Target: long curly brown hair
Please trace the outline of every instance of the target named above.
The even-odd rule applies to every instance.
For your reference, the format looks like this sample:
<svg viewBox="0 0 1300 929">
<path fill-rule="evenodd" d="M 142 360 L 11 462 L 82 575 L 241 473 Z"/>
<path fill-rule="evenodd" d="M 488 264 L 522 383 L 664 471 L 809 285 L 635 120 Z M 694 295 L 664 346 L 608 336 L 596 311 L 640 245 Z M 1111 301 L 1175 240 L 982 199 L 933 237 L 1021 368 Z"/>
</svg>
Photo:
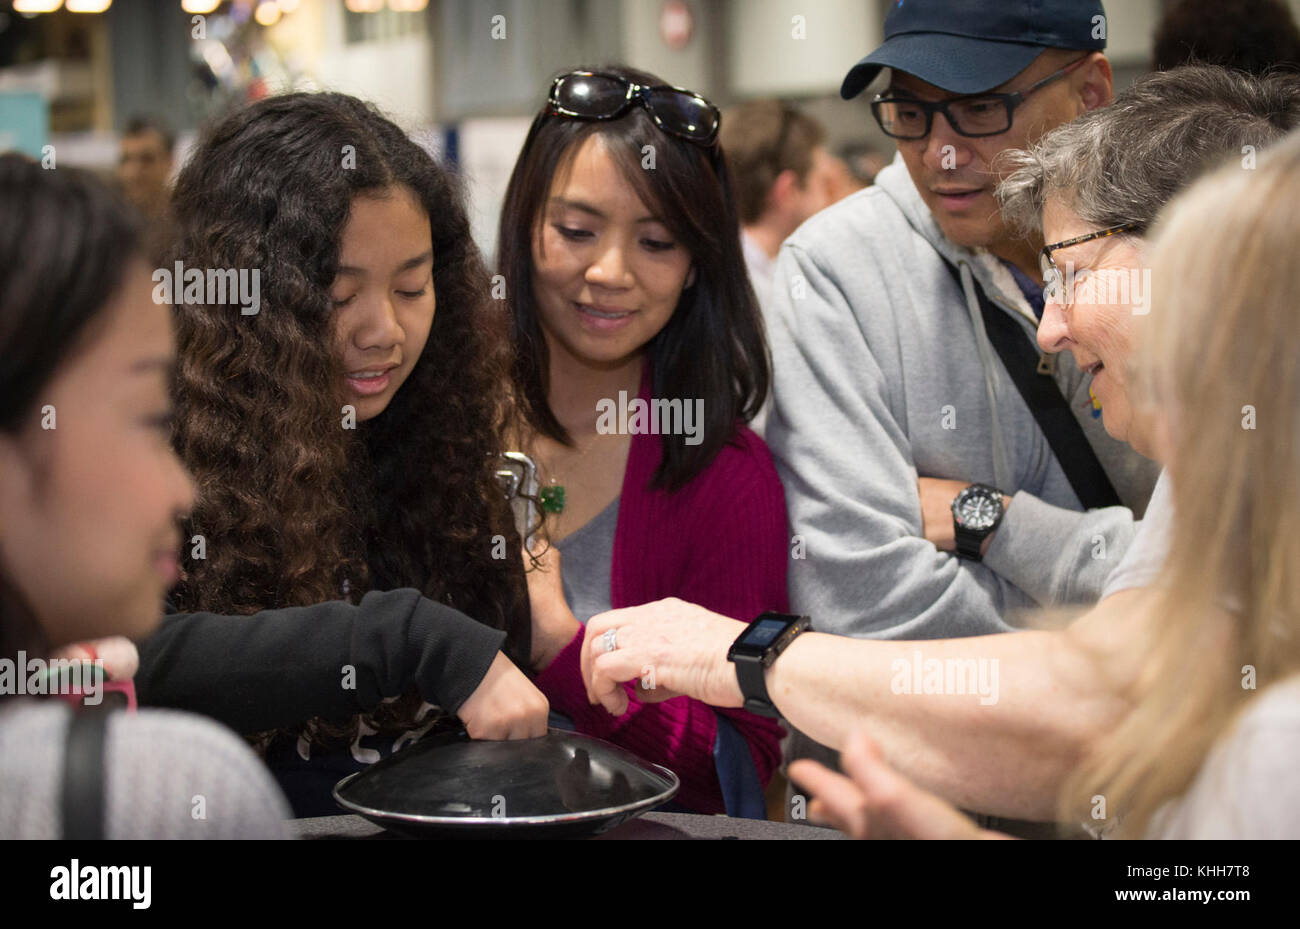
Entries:
<svg viewBox="0 0 1300 929">
<path fill-rule="evenodd" d="M 529 618 L 518 536 L 493 467 L 507 416 L 508 322 L 499 303 L 490 299 L 490 279 L 473 241 L 459 185 L 428 153 L 368 104 L 346 95 L 296 93 L 265 99 L 210 125 L 178 180 L 174 198 L 174 260 L 186 269 L 260 269 L 260 312 L 245 316 L 237 305 L 179 305 L 175 443 L 197 484 L 198 500 L 186 534 L 205 537 L 206 558 L 190 560 L 173 600 L 181 610 L 239 614 L 346 598 L 356 603 L 366 590 L 412 587 L 508 634 L 506 651 L 518 662 L 529 655 Z M 342 361 L 334 347 L 330 287 L 336 274 L 342 233 L 354 197 L 398 186 L 410 189 L 430 214 L 437 309 L 426 346 L 408 379 L 382 414 L 351 429 L 342 427 Z M 411 727 L 419 698 L 412 694 L 351 722 L 311 720 L 306 729 L 322 745 L 357 735 L 360 718 L 384 734 Z M 507 558 L 493 558 L 493 537 L 507 539 Z"/>
</svg>

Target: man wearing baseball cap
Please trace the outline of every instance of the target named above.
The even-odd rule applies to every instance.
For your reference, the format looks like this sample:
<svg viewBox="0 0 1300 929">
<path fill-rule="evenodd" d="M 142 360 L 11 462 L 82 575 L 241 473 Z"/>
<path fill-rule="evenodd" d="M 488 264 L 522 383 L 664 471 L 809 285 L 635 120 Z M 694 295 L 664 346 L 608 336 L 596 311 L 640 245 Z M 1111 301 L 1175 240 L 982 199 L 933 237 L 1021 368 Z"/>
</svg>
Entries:
<svg viewBox="0 0 1300 929">
<path fill-rule="evenodd" d="M 1106 434 L 1089 398 L 1088 380 L 1069 356 L 1038 356 L 1034 333 L 1044 305 L 1037 242 L 1027 240 L 1003 222 L 994 196 L 999 152 L 1031 146 L 1043 133 L 1113 99 L 1104 9 L 1096 0 L 897 0 L 885 21 L 885 43 L 849 70 L 840 94 L 853 99 L 888 68 L 888 81 L 871 102 L 872 116 L 897 145 L 898 156 L 868 189 L 816 215 L 787 240 L 778 259 L 770 322 L 776 388 L 767 437 L 784 481 L 795 547 L 790 574 L 790 604 L 823 631 L 866 637 L 923 639 L 1005 632 L 1012 610 L 1053 603 L 1093 601 L 1133 536 L 1133 509 L 1144 510 L 1157 467 Z M 797 732 L 786 758 L 816 754 Z M 1062 552 L 1074 552 L 1073 570 L 1061 571 Z"/>
</svg>

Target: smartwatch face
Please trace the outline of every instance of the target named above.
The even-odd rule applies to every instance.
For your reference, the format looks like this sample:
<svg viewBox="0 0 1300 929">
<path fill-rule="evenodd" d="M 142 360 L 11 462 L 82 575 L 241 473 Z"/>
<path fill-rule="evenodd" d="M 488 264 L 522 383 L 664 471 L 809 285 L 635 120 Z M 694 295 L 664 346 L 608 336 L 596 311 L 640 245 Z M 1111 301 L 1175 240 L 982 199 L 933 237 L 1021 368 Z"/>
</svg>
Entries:
<svg viewBox="0 0 1300 929">
<path fill-rule="evenodd" d="M 734 648 L 740 654 L 761 657 L 765 652 L 793 622 L 797 621 L 799 617 L 779 614 L 763 615 L 749 625 L 743 637 L 736 642 Z"/>
<path fill-rule="evenodd" d="M 751 647 L 765 649 L 770 646 L 787 626 L 789 621 L 782 619 L 765 618 L 759 620 L 751 625 L 743 643 Z"/>
<path fill-rule="evenodd" d="M 954 509 L 954 513 L 962 527 L 978 531 L 992 528 L 997 522 L 1001 514 L 1000 502 L 983 491 L 965 491 Z"/>
</svg>

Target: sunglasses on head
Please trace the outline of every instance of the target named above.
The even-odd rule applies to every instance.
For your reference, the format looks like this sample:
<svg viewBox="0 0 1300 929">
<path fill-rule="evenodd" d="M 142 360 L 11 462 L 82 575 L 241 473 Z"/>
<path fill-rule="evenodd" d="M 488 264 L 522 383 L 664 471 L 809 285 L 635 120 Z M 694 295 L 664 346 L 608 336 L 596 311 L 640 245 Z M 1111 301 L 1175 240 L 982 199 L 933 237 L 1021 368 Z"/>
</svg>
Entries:
<svg viewBox="0 0 1300 929">
<path fill-rule="evenodd" d="M 548 113 L 569 118 L 592 120 L 610 120 L 620 118 L 634 106 L 642 105 L 660 130 L 701 145 L 711 145 L 716 139 L 721 120 L 720 110 L 702 97 L 690 91 L 666 85 L 640 85 L 612 74 L 583 71 L 574 71 L 556 78 L 551 87 L 548 99 Z"/>
</svg>

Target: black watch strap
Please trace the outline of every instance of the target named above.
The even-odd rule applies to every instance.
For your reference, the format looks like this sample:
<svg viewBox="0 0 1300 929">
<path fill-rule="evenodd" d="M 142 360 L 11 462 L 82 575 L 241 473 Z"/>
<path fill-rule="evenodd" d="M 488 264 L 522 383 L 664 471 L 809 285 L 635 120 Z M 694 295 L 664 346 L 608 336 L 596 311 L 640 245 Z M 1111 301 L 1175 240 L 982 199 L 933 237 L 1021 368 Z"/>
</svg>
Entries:
<svg viewBox="0 0 1300 929">
<path fill-rule="evenodd" d="M 956 552 L 960 557 L 975 561 L 982 561 L 981 547 L 988 534 L 982 534 L 957 526 L 955 532 Z"/>
<path fill-rule="evenodd" d="M 779 715 L 770 699 L 765 680 L 766 668 L 761 659 L 739 656 L 734 661 L 738 681 L 741 691 L 745 698 L 744 709 L 755 714 L 771 717 L 778 717 Z"/>
</svg>

